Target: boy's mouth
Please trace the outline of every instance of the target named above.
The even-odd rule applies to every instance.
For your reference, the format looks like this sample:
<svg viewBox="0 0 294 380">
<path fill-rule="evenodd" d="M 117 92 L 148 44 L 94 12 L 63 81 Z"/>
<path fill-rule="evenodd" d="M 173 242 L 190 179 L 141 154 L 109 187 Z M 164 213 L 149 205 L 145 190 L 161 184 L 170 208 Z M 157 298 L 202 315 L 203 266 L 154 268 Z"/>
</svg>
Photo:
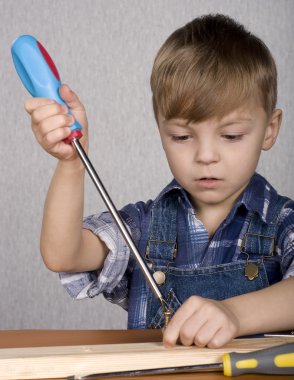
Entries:
<svg viewBox="0 0 294 380">
<path fill-rule="evenodd" d="M 214 177 L 203 177 L 196 179 L 199 181 L 207 181 L 212 180 L 210 181 L 215 180 L 215 181 L 220 180 L 218 178 Z"/>
<path fill-rule="evenodd" d="M 213 177 L 202 177 L 196 180 L 196 181 L 201 187 L 206 188 L 213 188 L 217 186 L 217 185 L 220 181 L 220 179 Z"/>
</svg>

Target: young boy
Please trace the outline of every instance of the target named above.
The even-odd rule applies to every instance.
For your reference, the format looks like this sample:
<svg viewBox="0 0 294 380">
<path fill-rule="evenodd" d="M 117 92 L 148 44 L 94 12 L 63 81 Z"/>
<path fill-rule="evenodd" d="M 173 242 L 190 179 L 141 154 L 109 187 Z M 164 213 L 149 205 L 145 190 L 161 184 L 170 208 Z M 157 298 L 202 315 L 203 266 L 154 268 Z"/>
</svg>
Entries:
<svg viewBox="0 0 294 380">
<path fill-rule="evenodd" d="M 155 60 L 151 78 L 154 110 L 162 143 L 174 180 L 164 188 L 155 200 L 128 205 L 121 210 L 121 215 L 129 228 L 142 256 L 146 260 L 171 308 L 175 313 L 163 334 L 163 341 L 166 347 L 173 347 L 178 339 L 185 345 L 220 347 L 236 336 L 289 329 L 294 327 L 294 202 L 285 197 L 281 197 L 266 180 L 255 172 L 261 151 L 270 149 L 275 144 L 283 113 L 276 107 L 277 88 L 275 63 L 268 49 L 260 40 L 230 18 L 220 15 L 208 15 L 194 20 L 171 35 L 161 48 Z M 49 189 L 45 205 L 41 237 L 41 250 L 44 261 L 49 269 L 60 273 L 61 281 L 72 297 L 79 299 L 103 293 L 106 298 L 128 310 L 128 328 L 158 328 L 163 326 L 163 317 L 160 305 L 153 295 L 109 213 L 89 216 L 83 222 L 84 168 L 73 147 L 62 142 L 70 133 L 73 117 L 68 115 L 66 108 L 48 99 L 36 98 L 27 100 L 25 107 L 32 117 L 32 128 L 37 140 L 45 150 L 59 160 Z M 76 94 L 63 84 L 60 93 L 75 117 L 84 127 L 81 142 L 86 150 L 88 146 L 86 113 Z"/>
</svg>

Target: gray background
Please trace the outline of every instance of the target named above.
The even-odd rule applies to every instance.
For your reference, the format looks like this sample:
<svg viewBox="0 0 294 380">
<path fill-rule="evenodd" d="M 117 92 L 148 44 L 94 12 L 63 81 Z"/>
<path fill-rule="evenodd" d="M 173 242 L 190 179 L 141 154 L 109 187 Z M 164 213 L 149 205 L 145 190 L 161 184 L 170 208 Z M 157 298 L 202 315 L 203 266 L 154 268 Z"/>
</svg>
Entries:
<svg viewBox="0 0 294 380">
<path fill-rule="evenodd" d="M 263 154 L 259 169 L 282 194 L 294 197 L 293 174 L 294 155 L 293 146 L 294 130 L 292 124 L 294 108 L 292 92 L 294 88 L 293 64 L 294 60 L 293 27 L 294 1 L 288 0 L 230 0 L 201 1 L 195 0 L 122 0 L 59 0 L 0 0 L 1 27 L 0 64 L 1 99 L 0 104 L 1 145 L 0 152 L 1 175 L 0 180 L 1 212 L 0 229 L 0 329 L 48 328 L 126 328 L 126 313 L 116 306 L 109 304 L 101 297 L 92 300 L 72 301 L 59 283 L 58 276 L 45 268 L 39 254 L 39 236 L 43 204 L 47 188 L 56 163 L 54 159 L 45 154 L 35 141 L 30 129 L 30 120 L 23 108 L 24 99 L 29 97 L 15 73 L 10 54 L 10 44 L 20 34 L 31 34 L 41 41 L 53 58 L 64 81 L 72 86 L 86 106 L 90 125 L 91 159 L 117 207 L 133 201 L 152 199 L 171 178 L 160 144 L 156 125 L 153 118 L 149 85 L 149 78 L 154 56 L 161 45 L 170 33 L 195 17 L 205 13 L 224 13 L 236 18 L 264 40 L 271 50 L 276 60 L 279 72 L 279 105 L 284 111 L 283 126 L 276 146 L 269 152 Z M 87 178 L 85 214 L 94 213 L 105 208 L 92 184 Z"/>
</svg>

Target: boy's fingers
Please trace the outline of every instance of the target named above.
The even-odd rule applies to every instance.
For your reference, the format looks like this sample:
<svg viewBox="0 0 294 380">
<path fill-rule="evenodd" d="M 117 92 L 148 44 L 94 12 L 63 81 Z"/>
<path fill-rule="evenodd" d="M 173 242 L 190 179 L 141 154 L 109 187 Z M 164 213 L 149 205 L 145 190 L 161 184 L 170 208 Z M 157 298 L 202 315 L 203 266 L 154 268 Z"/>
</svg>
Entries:
<svg viewBox="0 0 294 380">
<path fill-rule="evenodd" d="M 232 339 L 233 339 L 233 335 L 226 329 L 222 327 L 218 330 L 207 344 L 208 347 L 211 348 L 219 348 L 221 347 Z"/>
<path fill-rule="evenodd" d="M 201 337 L 201 331 L 205 333 L 205 325 L 207 324 L 207 320 L 206 316 L 198 312 L 194 312 L 190 318 L 186 320 L 182 327 L 179 333 L 181 343 L 186 346 L 192 345 L 195 341 L 195 339 L 200 333 L 200 338 L 197 345 L 204 347 L 206 343 L 205 336 Z"/>
<path fill-rule="evenodd" d="M 72 112 L 73 115 L 76 120 L 81 124 L 83 128 L 87 126 L 87 119 L 85 109 L 83 105 L 80 101 L 77 95 L 72 91 L 68 85 L 63 84 L 60 88 L 59 91 L 60 95 Z M 86 130 L 83 130 L 83 134 L 85 134 Z"/>
<path fill-rule="evenodd" d="M 204 347 L 209 344 L 217 333 L 220 328 L 218 324 L 211 320 L 210 320 L 203 324 L 199 330 L 195 335 L 194 340 L 194 344 L 199 347 Z"/>
<path fill-rule="evenodd" d="M 197 310 L 199 306 L 198 297 L 191 297 L 180 307 L 172 318 L 164 332 L 163 337 L 163 343 L 165 347 L 172 347 L 176 344 L 177 340 L 180 335 L 180 332 L 183 325 Z"/>
<path fill-rule="evenodd" d="M 82 103 L 80 101 L 77 95 L 72 91 L 68 85 L 64 84 L 60 87 L 59 92 L 62 98 L 72 110 L 79 111 L 84 111 L 84 107 Z"/>
<path fill-rule="evenodd" d="M 38 124 L 32 124 L 32 129 L 38 142 L 47 150 L 49 148 L 47 139 L 46 135 L 59 129 L 63 129 L 67 127 L 70 132 L 69 126 L 72 124 L 73 120 L 72 116 L 66 115 L 55 115 L 55 116 L 47 118 L 40 123 Z M 50 144 L 49 144 L 51 147 L 52 140 L 50 140 Z M 63 137 L 63 139 L 68 136 L 68 135 Z M 62 141 L 62 137 L 61 139 L 60 143 Z"/>
<path fill-rule="evenodd" d="M 65 114 L 63 115 L 56 115 L 48 118 L 44 120 L 40 124 L 35 127 L 35 131 L 37 134 L 41 134 L 43 135 L 57 129 L 65 127 L 68 127 L 73 124 L 74 120 L 72 116 L 70 115 Z"/>
<path fill-rule="evenodd" d="M 54 116 L 57 115 L 67 115 L 68 110 L 66 106 L 58 104 L 59 103 L 55 103 L 47 105 L 41 106 L 37 108 L 31 113 L 33 123 L 40 123 L 41 121 Z"/>
<path fill-rule="evenodd" d="M 61 142 L 67 137 L 70 135 L 71 131 L 70 129 L 65 127 L 66 128 L 59 128 L 49 132 L 43 136 L 43 144 L 46 149 L 50 149 L 54 147 L 56 144 Z"/>
<path fill-rule="evenodd" d="M 30 98 L 25 101 L 24 106 L 25 110 L 30 114 L 32 114 L 33 111 L 40 107 L 56 103 L 54 100 L 47 98 Z"/>
<path fill-rule="evenodd" d="M 77 95 L 72 91 L 68 85 L 64 84 L 62 84 L 59 90 L 60 95 L 61 97 L 64 101 L 72 110 L 81 111 L 85 111 L 83 104 L 80 101 Z M 36 108 L 44 106 L 50 104 L 56 103 L 57 102 L 52 99 L 48 98 L 40 98 L 36 97 L 38 98 L 30 98 L 26 100 L 24 105 L 27 112 L 31 114 Z"/>
</svg>

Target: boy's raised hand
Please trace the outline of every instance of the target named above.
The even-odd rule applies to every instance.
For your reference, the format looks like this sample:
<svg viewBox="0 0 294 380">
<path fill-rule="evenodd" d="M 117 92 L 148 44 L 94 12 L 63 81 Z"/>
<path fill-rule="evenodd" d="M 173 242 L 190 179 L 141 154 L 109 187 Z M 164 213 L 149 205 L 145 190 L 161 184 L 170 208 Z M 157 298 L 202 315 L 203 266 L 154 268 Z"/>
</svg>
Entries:
<svg viewBox="0 0 294 380">
<path fill-rule="evenodd" d="M 179 340 L 183 345 L 188 346 L 194 344 L 200 347 L 206 346 L 210 348 L 217 348 L 222 346 L 237 336 L 238 336 L 239 324 L 238 320 L 234 313 L 222 302 L 204 298 L 197 296 L 193 296 L 186 300 L 183 304 L 177 311 L 170 321 L 163 334 L 163 343 L 165 347 L 172 348 Z"/>
<path fill-rule="evenodd" d="M 44 150 L 60 160 L 73 160 L 77 158 L 77 154 L 74 148 L 71 144 L 66 144 L 63 140 L 70 135 L 71 131 L 69 127 L 74 123 L 74 118 L 82 125 L 83 129 L 82 128 L 83 137 L 81 138 L 81 142 L 86 150 L 88 143 L 87 132 L 88 126 L 86 114 L 83 104 L 80 101 L 75 93 L 66 85 L 62 85 L 59 91 L 60 95 L 70 109 L 73 116 L 67 114 L 68 111 L 66 107 L 50 99 L 44 98 L 30 98 L 25 103 L 25 109 L 31 116 L 31 123 L 33 132 L 37 140 Z"/>
</svg>

